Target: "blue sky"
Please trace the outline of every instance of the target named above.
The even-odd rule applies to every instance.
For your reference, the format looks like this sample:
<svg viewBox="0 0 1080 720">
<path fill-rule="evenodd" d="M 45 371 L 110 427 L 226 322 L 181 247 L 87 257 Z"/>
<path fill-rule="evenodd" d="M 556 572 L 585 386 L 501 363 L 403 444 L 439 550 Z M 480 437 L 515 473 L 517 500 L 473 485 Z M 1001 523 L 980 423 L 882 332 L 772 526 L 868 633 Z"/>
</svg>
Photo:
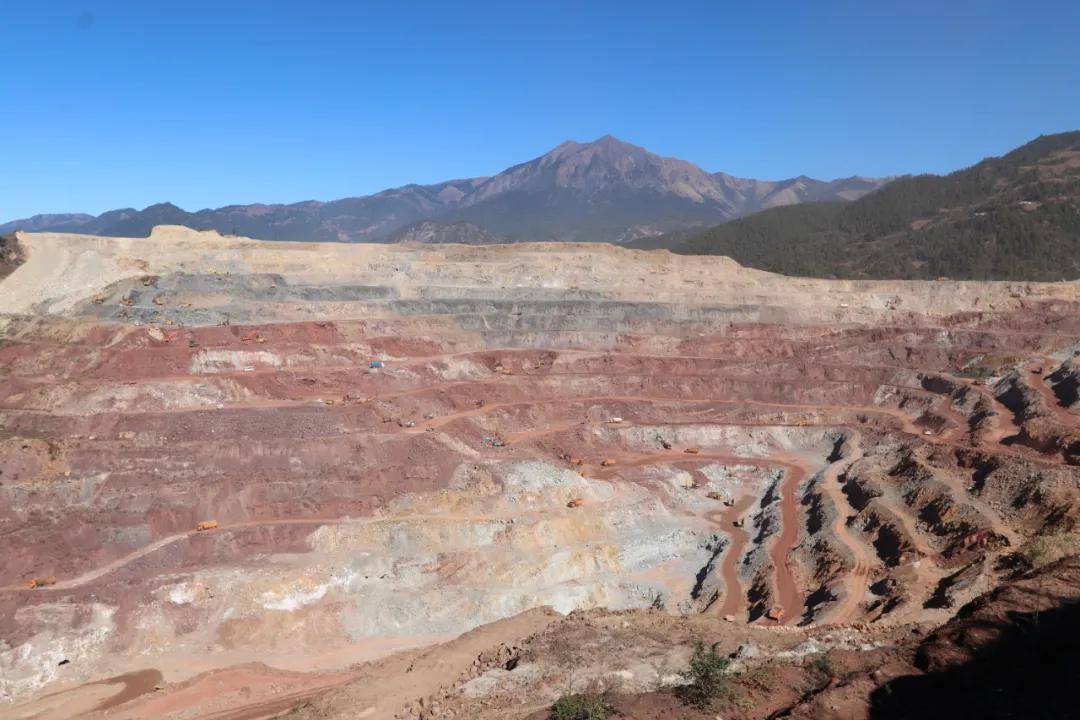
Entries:
<svg viewBox="0 0 1080 720">
<path fill-rule="evenodd" d="M 955 169 L 1047 133 L 1080 128 L 1080 2 L 738 2 L 321 2 L 7 1 L 0 13 L 6 43 L 0 70 L 0 221 L 42 212 L 92 212 L 169 200 L 189 210 L 235 203 L 335 199 L 404 184 L 489 174 L 536 156 L 565 139 L 589 140 L 607 133 L 715 171 L 750 177 L 878 175 Z"/>
</svg>

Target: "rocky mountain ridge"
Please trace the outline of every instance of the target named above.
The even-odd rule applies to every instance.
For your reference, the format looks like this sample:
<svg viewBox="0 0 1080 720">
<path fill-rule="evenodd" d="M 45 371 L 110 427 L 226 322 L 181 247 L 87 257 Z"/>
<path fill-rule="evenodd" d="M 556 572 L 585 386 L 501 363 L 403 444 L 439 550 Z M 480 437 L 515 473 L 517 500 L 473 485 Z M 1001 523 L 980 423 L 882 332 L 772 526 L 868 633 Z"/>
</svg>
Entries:
<svg viewBox="0 0 1080 720">
<path fill-rule="evenodd" d="M 686 161 L 661 156 L 608 135 L 589 143 L 565 142 L 545 154 L 490 177 L 460 179 L 429 185 L 408 185 L 365 196 L 323 202 L 235 205 L 190 212 L 170 203 L 108 211 L 99 215 L 40 215 L 0 225 L 0 234 L 16 230 L 73 232 L 112 236 L 146 236 L 155 225 L 175 224 L 262 239 L 359 242 L 392 242 L 404 229 L 418 222 L 444 224 L 471 223 L 483 232 L 468 234 L 450 232 L 468 242 L 489 242 L 488 235 L 507 240 L 603 241 L 619 243 L 681 229 L 708 226 L 771 207 L 816 200 L 852 200 L 880 187 L 889 181 L 856 177 L 825 182 L 802 176 L 777 182 L 738 178 L 722 173 L 711 174 Z"/>
</svg>

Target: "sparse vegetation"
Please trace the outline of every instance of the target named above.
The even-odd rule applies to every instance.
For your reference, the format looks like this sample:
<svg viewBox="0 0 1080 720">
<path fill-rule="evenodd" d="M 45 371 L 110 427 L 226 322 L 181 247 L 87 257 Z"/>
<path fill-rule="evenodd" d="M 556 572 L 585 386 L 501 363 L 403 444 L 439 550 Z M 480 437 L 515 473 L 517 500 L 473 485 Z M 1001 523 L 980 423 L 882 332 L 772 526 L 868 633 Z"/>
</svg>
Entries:
<svg viewBox="0 0 1080 720">
<path fill-rule="evenodd" d="M 810 664 L 811 669 L 827 677 L 832 677 L 835 673 L 827 654 L 828 653 L 820 653 L 814 657 Z"/>
<path fill-rule="evenodd" d="M 759 666 L 741 674 L 739 677 L 742 685 L 767 693 L 773 691 L 774 687 L 772 674 L 768 668 L 764 666 Z"/>
<path fill-rule="evenodd" d="M 1080 533 L 1075 530 L 1058 530 L 1058 531 L 1035 536 L 1026 542 L 1018 551 L 1032 570 L 1039 569 L 1056 561 L 1075 551 L 1080 544 Z"/>
<path fill-rule="evenodd" d="M 716 652 L 715 648 L 707 648 L 703 642 L 699 640 L 695 644 L 694 650 L 689 662 L 687 673 L 691 681 L 678 689 L 678 694 L 683 701 L 702 709 L 708 709 L 716 699 L 730 694 L 727 673 L 729 661 Z"/>
<path fill-rule="evenodd" d="M 606 694 L 587 694 L 563 696 L 554 703 L 549 714 L 549 720 L 605 720 L 611 716 L 613 709 Z"/>
</svg>

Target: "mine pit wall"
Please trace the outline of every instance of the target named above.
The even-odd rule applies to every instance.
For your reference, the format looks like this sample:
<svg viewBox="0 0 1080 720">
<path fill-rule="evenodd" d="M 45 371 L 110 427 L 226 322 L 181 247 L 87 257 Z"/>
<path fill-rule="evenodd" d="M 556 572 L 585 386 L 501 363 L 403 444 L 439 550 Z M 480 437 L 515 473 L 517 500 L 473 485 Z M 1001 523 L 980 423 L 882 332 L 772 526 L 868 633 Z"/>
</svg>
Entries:
<svg viewBox="0 0 1080 720">
<path fill-rule="evenodd" d="M 839 518 L 847 516 L 850 506 L 838 507 L 830 494 L 824 491 L 821 486 L 826 480 L 826 470 L 822 469 L 807 481 L 800 496 L 800 503 L 804 519 L 800 542 L 795 549 L 800 567 L 804 569 L 805 604 L 801 621 L 806 622 L 829 617 L 836 602 L 846 590 L 840 587 L 844 579 L 853 568 L 856 560 L 851 549 L 836 536 L 832 528 Z M 840 457 L 828 458 L 839 463 Z"/>
<path fill-rule="evenodd" d="M 147 423 L 153 419 L 149 417 L 142 417 L 134 420 L 133 425 L 141 428 L 139 429 L 144 429 L 147 427 Z M 199 426 L 203 426 L 203 419 L 199 418 L 195 418 L 195 423 Z M 217 416 L 217 421 L 220 422 L 221 418 L 226 416 L 222 416 L 221 413 L 215 413 Z M 227 431 L 226 435 L 231 435 L 232 433 Z M 247 430 L 252 430 L 251 427 L 247 427 Z M 134 431 L 120 431 L 123 432 L 136 432 Z M 291 426 L 291 433 L 292 431 L 292 424 Z M 156 446 L 160 448 L 160 445 Z"/>
<path fill-rule="evenodd" d="M 877 574 L 876 593 L 880 607 L 886 614 L 912 600 L 931 602 L 929 598 L 911 597 L 902 578 L 913 562 L 932 562 L 943 574 L 932 607 L 953 607 L 954 600 L 943 601 L 943 594 L 957 593 L 959 579 L 975 577 L 985 584 L 982 566 L 987 554 L 1017 548 L 1023 538 L 1073 526 L 1080 511 L 1076 496 L 1078 478 L 1073 468 L 1031 462 L 1020 457 L 990 456 L 977 449 L 949 449 L 913 441 L 910 448 L 875 447 L 864 460 L 857 462 L 845 475 L 844 492 L 857 513 L 852 525 L 874 549 L 885 572 Z M 957 502 L 955 487 L 972 494 Z M 963 589 L 975 592 L 975 586 L 966 580 Z M 948 483 L 938 478 L 953 478 Z"/>
<path fill-rule="evenodd" d="M 751 397 L 762 397 L 753 390 L 754 385 L 741 381 L 737 383 L 732 383 L 716 386 L 712 392 L 718 392 L 728 397 L 735 397 L 749 389 Z M 797 387 L 774 386 L 769 389 L 776 391 L 763 399 L 777 401 L 790 400 Z M 684 384 L 671 389 L 672 394 L 678 395 L 704 393 L 704 388 L 689 387 Z M 131 425 L 143 428 L 154 421 L 151 416 L 135 417 Z M 815 402 L 820 401 L 823 396 L 813 396 L 798 398 Z M 204 418 L 194 417 L 194 424 L 202 427 Z M 836 397 L 835 388 L 829 388 L 826 394 L 830 397 Z M 227 418 L 227 414 L 215 413 L 218 417 L 217 422 L 224 418 Z M 630 379 L 630 384 L 639 383 L 645 380 Z M 852 398 L 844 398 L 842 392 L 840 400 L 852 401 Z M 227 435 L 235 434 L 234 432 L 226 431 Z M 28 430 L 24 426 L 21 431 Z M 124 429 L 119 432 L 129 432 Z M 661 390 L 668 390 L 662 386 Z M 860 399 L 856 397 L 856 401 Z M 249 421 L 245 419 L 245 423 Z"/>
<path fill-rule="evenodd" d="M 258 552 L 263 545 L 241 540 L 246 536 L 231 531 L 213 536 L 201 536 L 197 535 L 183 539 L 155 553 L 117 570 L 110 578 L 110 587 L 123 587 L 125 595 L 154 594 L 154 585 L 143 585 L 147 580 L 141 579 L 149 575 L 152 579 L 167 568 L 172 572 L 195 572 L 196 580 L 187 580 L 201 586 L 220 584 L 220 580 L 200 579 L 197 570 L 199 563 L 210 560 L 213 555 L 198 551 L 200 547 L 206 548 L 208 537 L 212 539 L 211 547 L 244 547 L 253 552 Z M 670 594 L 656 592 L 656 586 L 647 583 L 635 588 L 633 584 L 625 586 L 622 590 L 617 590 L 620 586 L 601 585 L 596 589 L 602 593 L 599 597 L 605 605 L 613 607 L 631 606 L 643 606 L 654 603 L 659 598 L 672 610 L 688 611 L 690 607 Z M 768 451 L 765 442 L 774 442 L 780 439 L 789 444 L 793 442 L 789 435 L 796 436 L 796 445 L 800 435 L 809 438 L 816 436 L 821 437 L 821 432 L 814 430 L 788 430 L 780 430 L 778 436 L 776 431 L 754 431 L 740 440 L 738 434 L 733 435 L 731 430 L 724 431 L 724 441 L 734 443 L 751 451 Z M 689 572 L 699 563 L 705 564 L 703 552 L 708 550 L 707 544 L 701 541 L 703 536 L 698 530 L 685 537 L 691 542 L 689 546 L 684 544 L 674 547 L 672 557 L 692 559 L 697 555 L 702 555 L 693 564 L 682 571 L 683 576 L 689 576 Z M 680 437 L 675 438 L 680 442 L 695 441 L 718 442 L 717 429 L 709 427 L 699 428 L 679 428 Z M 458 632 L 467 628 L 459 625 L 447 624 L 453 617 L 461 618 L 461 613 L 452 613 L 448 615 L 441 615 L 444 619 L 431 625 L 410 628 L 410 632 L 422 633 L 430 631 L 445 632 Z M 134 608 L 122 611 L 114 621 L 117 632 L 124 633 L 127 629 L 138 626 L 139 622 L 128 613 L 133 612 L 137 614 L 149 612 L 149 608 Z M 550 595 L 542 599 L 566 610 L 582 602 L 590 602 L 587 596 L 576 596 L 564 597 Z M 361 625 L 354 625 L 359 619 L 351 621 L 356 629 L 352 631 L 358 639 L 373 631 L 379 623 L 391 621 L 389 616 L 375 622 L 369 614 Z M 659 528 L 641 528 L 633 532 L 633 537 L 677 537 Z M 273 543 L 276 551 L 297 552 L 311 551 L 312 547 L 304 547 L 302 542 L 297 546 L 291 546 L 283 542 L 283 538 L 279 538 Z M 237 506 L 250 510 L 258 507 L 258 493 L 253 491 L 252 485 L 247 487 L 245 502 Z M 23 602 L 30 602 L 33 608 L 42 603 L 47 603 L 52 594 L 51 590 L 46 590 L 41 594 L 23 597 Z M 431 608 L 411 607 L 407 610 L 401 607 L 400 612 L 407 612 L 409 617 L 430 617 Z M 219 563 L 244 562 L 245 555 L 237 556 L 225 553 L 212 561 L 215 566 Z M 107 592 L 103 595 L 100 589 L 96 589 L 97 596 L 104 601 L 114 602 L 123 608 L 124 602 L 119 594 L 113 595 Z M 498 617 L 509 610 L 503 607 L 490 615 L 482 613 L 469 615 L 479 622 Z M 622 593 L 631 592 L 635 594 L 636 600 L 619 600 L 613 593 L 617 591 Z M 150 530 L 154 536 L 166 532 L 168 528 L 152 522 Z M 227 591 L 231 594 L 250 595 L 254 590 L 243 590 L 240 586 Z M 210 484 L 228 488 L 227 471 L 225 475 Z M 218 506 L 227 510 L 220 517 L 227 524 L 233 519 L 228 515 L 227 504 Z M 636 443 L 633 434 L 625 444 L 632 446 Z M 652 517 L 657 514 L 655 510 L 644 513 L 644 517 Z M 376 605 L 382 607 L 389 598 L 382 598 Z M 427 500 L 415 502 L 421 507 L 428 504 Z M 529 603 L 540 602 L 542 598 L 533 598 Z M 109 498 L 102 495 L 101 500 L 107 503 Z M 8 628 L 14 638 L 16 629 Z M 303 591 L 297 591 L 301 600 L 304 596 Z M 446 542 L 440 541 L 439 546 L 444 547 Z M 188 591 L 176 590 L 182 595 Z M 442 596 L 445 602 L 447 596 L 444 592 Z M 334 547 L 341 548 L 340 541 Z M 311 526 L 305 525 L 306 530 L 310 530 Z M 141 642 L 133 637 L 132 642 Z M 219 587 L 217 592 L 222 592 L 223 588 Z M 222 625 L 222 633 L 227 632 Z M 634 551 L 635 556 L 641 551 Z M 342 588 L 351 586 L 343 584 Z M 92 557 L 91 562 L 98 559 Z M 279 602 L 294 602 L 283 600 Z M 137 590 L 140 585 L 143 589 Z"/>
<path fill-rule="evenodd" d="M 1080 418 L 1080 414 L 1074 413 L 1058 404 L 1056 395 L 1052 390 L 1044 394 L 1034 387 L 1032 383 L 1044 383 L 1043 377 L 1017 370 L 1002 378 L 994 387 L 997 400 L 1014 414 L 1015 422 L 1020 428 L 1016 434 L 1003 440 L 1004 443 L 1024 446 L 1043 454 L 1060 454 L 1064 462 L 1071 465 L 1080 465 L 1080 430 L 1072 420 Z M 1068 376 L 1069 370 L 1062 364 L 1063 375 Z M 1047 395 L 1055 399 L 1050 400 Z"/>
<path fill-rule="evenodd" d="M 1080 366 L 1071 358 L 1059 366 L 1048 378 L 1052 386 L 1053 391 L 1057 397 L 1060 404 L 1064 407 L 1080 412 Z"/>
<path fill-rule="evenodd" d="M 72 317 L 0 316 L 1 527 L 12 550 L 0 560 L 0 586 L 55 573 L 57 587 L 0 591 L 1 693 L 29 691 L 56 677 L 56 663 L 69 656 L 79 668 L 127 663 L 214 646 L 232 660 L 293 657 L 408 638 L 424 643 L 534 607 L 658 607 L 674 613 L 719 612 L 737 591 L 736 618 L 761 620 L 772 607 L 788 604 L 785 623 L 824 622 L 846 601 L 853 554 L 831 529 L 839 517 L 873 556 L 865 602 L 852 606 L 850 618 L 888 620 L 925 601 L 948 607 L 980 582 L 1004 520 L 1014 543 L 1077 514 L 1075 470 L 1040 452 L 1005 454 L 970 442 L 986 400 L 954 375 L 976 357 L 1056 351 L 1080 325 L 1075 301 L 1013 299 L 1008 285 L 868 284 L 779 279 L 709 259 L 702 269 L 673 258 L 641 272 L 640 288 L 620 277 L 619 251 L 561 248 L 553 263 L 527 278 L 507 249 L 410 255 L 398 249 L 344 248 L 346 263 L 325 248 L 282 244 L 272 255 L 239 241 L 245 262 L 225 262 L 171 236 L 177 246 L 117 241 L 144 263 L 137 271 L 111 264 L 112 240 L 89 245 L 104 258 L 106 288 L 31 287 L 24 264 L 0 310 L 68 312 Z M 713 513 L 724 507 L 705 493 L 746 493 L 745 545 L 725 581 L 732 539 Z M 819 486 L 841 433 L 867 453 L 839 476 L 836 501 Z M 784 601 L 773 551 L 783 533 L 794 530 L 786 560 L 798 598 Z M 986 313 L 959 314 L 976 296 L 999 305 Z M 537 287 L 563 271 L 579 287 Z M 795 488 L 779 457 L 807 471 Z M 195 523 L 211 518 L 222 524 L 214 533 L 196 533 Z M 1067 287 L 1039 286 L 1033 292 L 1076 296 Z M 785 490 L 795 497 L 794 514 L 782 508 Z M 523 286 L 496 287 L 501 272 Z M 939 402 L 947 395 L 964 428 Z M 331 274 L 356 268 L 348 283 Z"/>
</svg>

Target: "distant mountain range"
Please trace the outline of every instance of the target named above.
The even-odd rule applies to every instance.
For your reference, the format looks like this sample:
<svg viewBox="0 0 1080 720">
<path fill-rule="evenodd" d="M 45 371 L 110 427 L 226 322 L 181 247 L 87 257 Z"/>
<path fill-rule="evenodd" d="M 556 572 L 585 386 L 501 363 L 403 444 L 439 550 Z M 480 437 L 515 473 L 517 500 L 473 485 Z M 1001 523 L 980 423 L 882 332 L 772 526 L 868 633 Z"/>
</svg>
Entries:
<svg viewBox="0 0 1080 720">
<path fill-rule="evenodd" d="M 790 275 L 851 278 L 932 278 L 1030 280 L 1071 280 L 1080 278 L 1080 131 L 1040 137 L 1016 150 L 945 176 L 923 175 L 899 179 L 876 192 L 850 203 L 824 202 L 771 209 L 702 231 L 677 233 L 635 242 L 635 247 L 669 247 L 680 253 L 726 255 L 745 265 Z"/>
<path fill-rule="evenodd" d="M 10 222 L 0 225 L 0 233 L 8 233 L 15 230 L 21 230 L 31 232 L 50 230 L 55 231 L 73 227 L 81 227 L 91 222 L 95 219 L 93 215 L 78 213 L 70 214 L 40 214 L 31 217 Z"/>
<path fill-rule="evenodd" d="M 807 202 L 856 200 L 891 180 L 854 177 L 829 182 L 803 177 L 774 181 L 736 178 L 722 173 L 708 173 L 690 162 L 659 156 L 608 135 L 590 143 L 566 142 L 539 157 L 490 177 L 453 180 L 433 185 L 408 185 L 371 195 L 326 202 L 309 201 L 286 205 L 235 205 L 189 212 L 170 203 L 108 211 L 96 217 L 83 214 L 40 215 L 0 225 L 0 234 L 14 230 L 71 232 L 115 236 L 144 236 L 158 224 L 177 224 L 264 239 L 363 242 L 413 241 L 484 243 L 515 240 L 598 241 L 625 243 L 690 228 L 709 226 L 769 208 Z"/>
</svg>

